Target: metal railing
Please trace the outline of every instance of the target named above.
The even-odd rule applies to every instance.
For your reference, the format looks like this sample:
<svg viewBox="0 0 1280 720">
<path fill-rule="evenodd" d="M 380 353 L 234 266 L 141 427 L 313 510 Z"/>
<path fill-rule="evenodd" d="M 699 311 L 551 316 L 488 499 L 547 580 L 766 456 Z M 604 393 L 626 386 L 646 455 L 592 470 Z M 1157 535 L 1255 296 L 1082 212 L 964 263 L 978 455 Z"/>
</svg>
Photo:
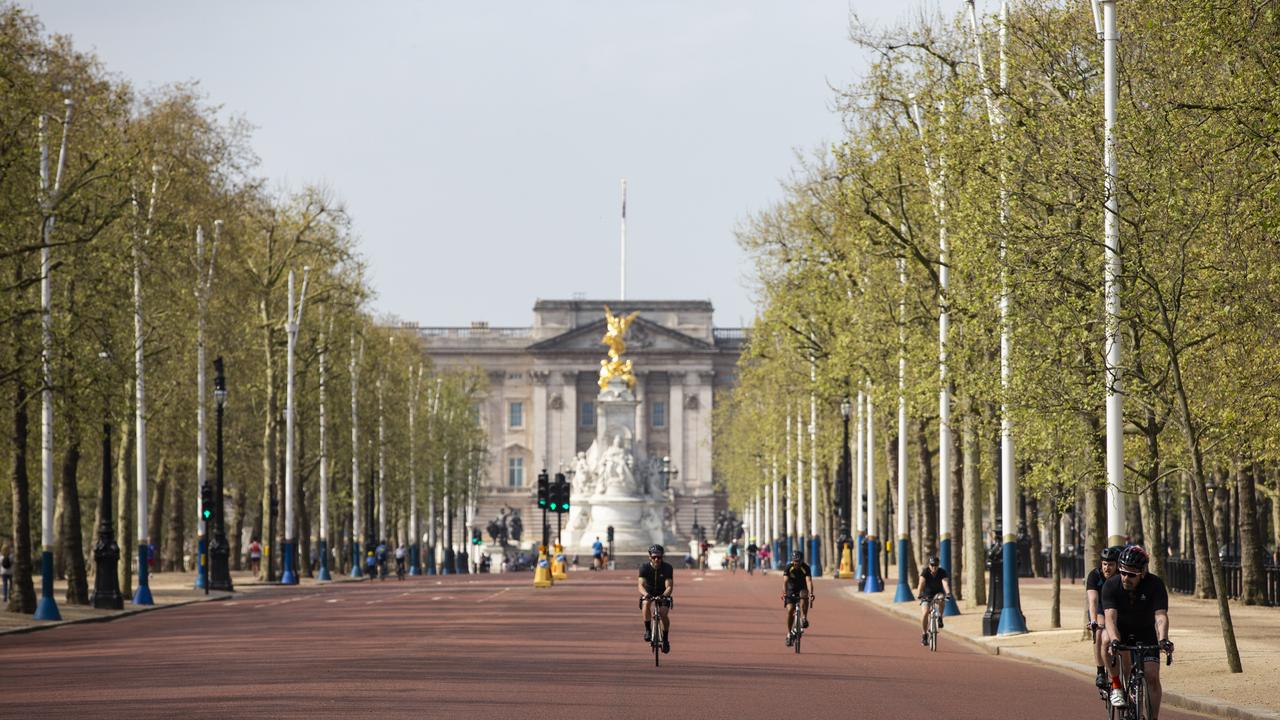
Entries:
<svg viewBox="0 0 1280 720">
<path fill-rule="evenodd" d="M 530 338 L 533 334 L 533 327 L 494 327 L 483 326 L 479 327 L 426 327 L 418 328 L 418 332 L 425 338 L 456 338 L 460 339 L 501 337 L 516 338 Z"/>
<path fill-rule="evenodd" d="M 1169 591 L 1190 595 L 1195 593 L 1197 567 L 1192 559 L 1168 559 L 1166 563 L 1166 574 L 1164 580 Z M 1264 566 L 1262 580 L 1263 604 L 1274 607 L 1280 605 L 1280 567 L 1273 564 Z M 1241 564 L 1237 562 L 1224 561 L 1222 565 L 1226 582 L 1228 599 L 1239 599 L 1243 593 L 1243 574 Z"/>
<path fill-rule="evenodd" d="M 713 328 L 713 338 L 717 341 L 744 341 L 748 339 L 750 332 L 748 328 Z"/>
</svg>

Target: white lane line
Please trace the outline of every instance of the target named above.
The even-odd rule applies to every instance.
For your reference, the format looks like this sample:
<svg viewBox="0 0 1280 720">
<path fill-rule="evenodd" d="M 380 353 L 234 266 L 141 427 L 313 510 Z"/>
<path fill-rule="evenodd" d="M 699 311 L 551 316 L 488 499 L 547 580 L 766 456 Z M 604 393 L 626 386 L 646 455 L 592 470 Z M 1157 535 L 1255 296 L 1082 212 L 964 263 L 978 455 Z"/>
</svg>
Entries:
<svg viewBox="0 0 1280 720">
<path fill-rule="evenodd" d="M 443 599 L 442 596 L 434 596 L 431 598 L 433 601 L 437 601 Z"/>
<path fill-rule="evenodd" d="M 329 599 L 325 601 L 328 603 L 336 603 L 341 601 L 338 599 Z"/>
<path fill-rule="evenodd" d="M 510 587 L 506 587 L 479 600 L 476 602 L 484 602 L 494 598 L 505 593 L 511 589 Z"/>
</svg>

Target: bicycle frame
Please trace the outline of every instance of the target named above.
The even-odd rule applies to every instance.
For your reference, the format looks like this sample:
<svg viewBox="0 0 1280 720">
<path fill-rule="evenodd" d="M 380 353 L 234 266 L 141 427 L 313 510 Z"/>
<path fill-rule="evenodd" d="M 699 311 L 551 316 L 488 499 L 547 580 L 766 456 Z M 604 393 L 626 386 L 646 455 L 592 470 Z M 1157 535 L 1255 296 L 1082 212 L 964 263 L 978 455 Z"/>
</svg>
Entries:
<svg viewBox="0 0 1280 720">
<path fill-rule="evenodd" d="M 1128 653 L 1130 666 L 1128 675 L 1123 682 L 1127 704 L 1118 715 L 1111 715 L 1132 720 L 1150 720 L 1150 697 L 1147 690 L 1145 674 L 1145 661 L 1143 656 L 1150 651 L 1155 651 L 1157 659 L 1162 651 L 1159 645 L 1143 644 L 1128 645 L 1124 644 L 1113 644 L 1112 649 L 1117 661 L 1120 661 L 1118 653 L 1123 652 Z M 1172 653 L 1166 653 L 1166 665 L 1172 665 Z M 1123 662 L 1120 669 L 1123 674 Z"/>
</svg>

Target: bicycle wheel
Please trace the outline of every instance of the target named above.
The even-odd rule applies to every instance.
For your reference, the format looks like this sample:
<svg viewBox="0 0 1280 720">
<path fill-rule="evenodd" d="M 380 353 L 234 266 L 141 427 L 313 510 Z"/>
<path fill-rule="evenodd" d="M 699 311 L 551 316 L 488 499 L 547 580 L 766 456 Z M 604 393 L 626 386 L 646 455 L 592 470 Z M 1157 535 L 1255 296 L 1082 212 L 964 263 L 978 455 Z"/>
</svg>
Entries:
<svg viewBox="0 0 1280 720">
<path fill-rule="evenodd" d="M 660 619 L 655 619 L 654 624 L 654 629 L 651 642 L 654 658 L 655 667 L 660 666 L 660 660 L 662 641 L 662 628 Z"/>
<path fill-rule="evenodd" d="M 936 606 L 930 611 L 929 628 L 928 635 L 929 647 L 931 652 L 936 652 L 937 648 L 938 622 Z"/>
<path fill-rule="evenodd" d="M 1132 709 L 1132 717 L 1136 720 L 1150 720 L 1151 715 L 1149 705 L 1149 700 L 1144 676 L 1135 680 L 1130 697 L 1130 706 Z"/>
</svg>

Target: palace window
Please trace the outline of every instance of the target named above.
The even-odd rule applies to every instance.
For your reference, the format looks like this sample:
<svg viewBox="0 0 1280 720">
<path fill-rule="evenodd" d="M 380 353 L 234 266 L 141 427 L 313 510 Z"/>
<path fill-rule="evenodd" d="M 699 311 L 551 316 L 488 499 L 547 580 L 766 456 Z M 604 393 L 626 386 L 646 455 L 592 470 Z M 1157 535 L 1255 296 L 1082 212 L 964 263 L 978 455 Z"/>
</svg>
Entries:
<svg viewBox="0 0 1280 720">
<path fill-rule="evenodd" d="M 589 428 L 594 427 L 596 423 L 595 414 L 595 406 L 593 401 L 584 401 L 581 405 L 580 422 L 580 426 L 584 428 Z"/>
<path fill-rule="evenodd" d="M 524 469 L 523 458 L 519 457 L 510 457 L 508 464 L 508 485 L 511 487 L 522 487 L 524 484 Z"/>
<path fill-rule="evenodd" d="M 523 428 L 524 424 L 523 419 L 523 403 L 519 401 L 514 401 L 509 404 L 509 428 L 514 429 L 518 429 Z"/>
<path fill-rule="evenodd" d="M 651 426 L 654 428 L 665 428 L 667 423 L 666 416 L 666 406 L 664 401 L 660 400 L 651 401 Z"/>
</svg>

